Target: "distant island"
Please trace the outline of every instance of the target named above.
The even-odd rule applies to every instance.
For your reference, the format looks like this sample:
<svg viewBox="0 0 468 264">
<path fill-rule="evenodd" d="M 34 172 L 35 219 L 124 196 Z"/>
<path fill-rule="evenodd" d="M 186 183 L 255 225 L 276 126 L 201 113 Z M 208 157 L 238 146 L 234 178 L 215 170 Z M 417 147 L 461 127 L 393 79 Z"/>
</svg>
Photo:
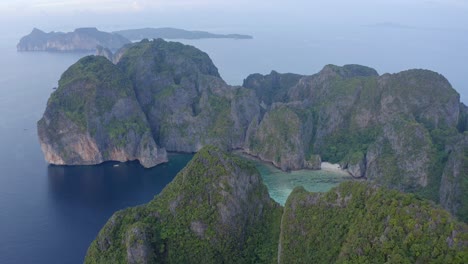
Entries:
<svg viewBox="0 0 468 264">
<path fill-rule="evenodd" d="M 149 39 L 155 39 L 159 38 L 168 39 L 197 39 L 216 38 L 239 39 L 252 39 L 253 37 L 249 35 L 235 34 L 216 34 L 208 32 L 202 31 L 191 31 L 180 29 L 167 27 L 165 28 L 151 28 L 133 29 L 117 31 L 112 33 L 118 34 L 130 40 L 141 40 L 146 38 Z"/>
<path fill-rule="evenodd" d="M 34 28 L 31 33 L 21 38 L 17 46 L 17 51 L 21 52 L 28 51 L 72 52 L 79 51 L 95 51 L 98 46 L 106 48 L 113 51 L 120 49 L 124 45 L 136 40 L 161 38 L 166 39 L 197 39 L 216 38 L 239 39 L 252 39 L 253 37 L 248 35 L 234 34 L 216 34 L 203 31 L 189 31 L 181 29 L 171 28 L 153 28 L 133 29 L 117 31 L 109 33 L 109 32 L 100 31 L 96 28 L 80 28 L 76 29 L 72 32 L 51 32 L 47 33 L 39 29 Z"/>
<path fill-rule="evenodd" d="M 51 32 L 47 33 L 41 30 L 34 28 L 30 34 L 21 38 L 20 42 L 17 45 L 17 51 L 51 51 L 60 52 L 83 51 L 92 51 L 96 50 L 96 46 L 103 46 L 109 49 L 114 50 L 118 49 L 124 45 L 130 43 L 130 41 L 121 35 L 100 31 L 95 28 L 80 28 L 76 29 L 72 32 L 62 33 L 64 32 Z"/>
</svg>

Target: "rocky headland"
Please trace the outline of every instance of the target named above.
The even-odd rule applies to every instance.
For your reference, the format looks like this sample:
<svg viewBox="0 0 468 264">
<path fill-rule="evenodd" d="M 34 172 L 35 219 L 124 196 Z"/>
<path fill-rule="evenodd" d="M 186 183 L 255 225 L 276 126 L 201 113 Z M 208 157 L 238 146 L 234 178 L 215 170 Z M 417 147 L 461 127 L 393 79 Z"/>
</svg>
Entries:
<svg viewBox="0 0 468 264">
<path fill-rule="evenodd" d="M 17 46 L 17 51 L 39 51 L 62 52 L 87 51 L 95 51 L 97 46 L 102 46 L 112 50 L 116 50 L 131 42 L 121 35 L 100 31 L 95 28 L 80 28 L 76 29 L 72 32 L 62 33 L 64 32 L 51 32 L 47 33 L 36 28 L 34 28 L 31 33 L 21 38 Z"/>
<path fill-rule="evenodd" d="M 224 150 L 238 149 L 269 162 L 286 171 L 306 168 L 319 169 L 321 161 L 338 163 L 354 177 L 366 179 L 376 184 L 403 191 L 411 192 L 440 203 L 446 208 L 467 222 L 468 218 L 468 199 L 464 196 L 468 191 L 466 162 L 468 154 L 466 137 L 468 109 L 459 100 L 459 95 L 442 75 L 428 70 L 409 70 L 394 74 L 379 75 L 374 69 L 360 65 L 326 66 L 318 73 L 310 76 L 272 72 L 266 75 L 254 74 L 247 77 L 242 86 L 230 86 L 221 79 L 217 69 L 207 54 L 191 46 L 157 39 L 128 44 L 114 53 L 100 48 L 99 53 L 110 60 L 104 65 L 122 77 L 114 78 L 89 78 L 94 72 L 69 70 L 82 67 L 105 58 L 88 57 L 70 68 L 60 81 L 58 90 L 52 94 L 43 120 L 39 122 L 39 136 L 47 161 L 56 164 L 91 164 L 115 158 L 105 153 L 124 144 L 136 150 L 139 141 L 124 133 L 131 124 L 142 124 L 140 132 L 132 133 L 153 139 L 155 148 L 145 148 L 183 152 L 197 152 L 205 145 L 214 145 Z M 81 96 L 85 102 L 76 105 L 67 103 L 91 87 L 107 86 L 110 92 L 125 82 L 134 95 L 131 100 L 143 114 L 135 114 L 131 122 L 115 122 L 120 125 L 118 141 L 109 141 L 111 130 L 101 129 L 101 122 L 95 124 L 104 134 L 93 134 L 93 121 L 97 112 L 112 116 L 115 110 L 110 106 L 98 112 L 97 107 L 107 106 L 107 96 L 92 92 L 92 96 Z M 94 153 L 99 158 L 85 159 L 80 144 L 70 144 L 78 141 L 91 142 L 86 138 L 92 138 L 98 147 Z M 148 152 L 126 151 L 128 159 L 140 159 L 154 160 Z M 56 129 L 54 127 L 79 127 L 71 130 Z M 59 107 L 68 107 L 68 117 Z M 79 85 L 68 80 L 80 80 Z"/>
<path fill-rule="evenodd" d="M 98 164 L 108 160 L 122 161 L 137 160 L 145 167 L 152 167 L 167 160 L 166 151 L 158 147 L 153 138 L 149 124 L 135 94 L 132 83 L 115 65 L 103 57 L 99 56 L 89 56 L 80 60 L 63 73 L 58 89 L 54 91 L 49 100 L 43 117 L 38 123 L 38 133 L 42 149 L 48 162 L 59 165 L 85 165 Z"/>
</svg>

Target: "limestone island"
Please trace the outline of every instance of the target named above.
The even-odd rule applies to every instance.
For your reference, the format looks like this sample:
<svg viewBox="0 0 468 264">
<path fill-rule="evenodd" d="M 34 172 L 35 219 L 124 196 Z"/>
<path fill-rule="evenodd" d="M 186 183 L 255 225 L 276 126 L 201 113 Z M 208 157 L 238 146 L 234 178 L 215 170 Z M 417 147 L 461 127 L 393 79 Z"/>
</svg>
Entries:
<svg viewBox="0 0 468 264">
<path fill-rule="evenodd" d="M 40 51 L 61 52 L 84 51 L 94 51 L 98 45 L 106 47 L 112 50 L 117 50 L 130 41 L 121 35 L 100 31 L 95 28 L 79 28 L 72 32 L 62 33 L 64 32 L 52 32 L 46 33 L 36 28 L 34 28 L 30 34 L 21 38 L 17 46 L 17 51 Z"/>
<path fill-rule="evenodd" d="M 204 146 L 213 145 L 223 151 L 239 150 L 273 164 L 284 171 L 303 169 L 320 169 L 321 162 L 337 163 L 354 177 L 364 179 L 373 184 L 411 193 L 436 202 L 463 221 L 468 221 L 468 131 L 468 108 L 459 101 L 459 95 L 442 75 L 428 70 L 414 69 L 392 74 L 378 74 L 373 68 L 357 65 L 327 65 L 318 73 L 311 75 L 272 72 L 268 74 L 252 74 L 245 79 L 242 86 L 232 86 L 225 83 L 208 55 L 192 46 L 157 39 L 128 44 L 114 53 L 107 49 L 101 49 L 102 56 L 86 56 L 70 67 L 61 77 L 58 89 L 53 92 L 49 100 L 43 117 L 38 123 L 39 140 L 47 162 L 62 165 L 96 164 L 110 160 L 139 160 L 144 167 L 151 167 L 166 160 L 166 151 L 181 152 L 199 152 Z M 205 223 L 198 225 L 195 220 L 193 230 L 202 230 Z"/>
</svg>

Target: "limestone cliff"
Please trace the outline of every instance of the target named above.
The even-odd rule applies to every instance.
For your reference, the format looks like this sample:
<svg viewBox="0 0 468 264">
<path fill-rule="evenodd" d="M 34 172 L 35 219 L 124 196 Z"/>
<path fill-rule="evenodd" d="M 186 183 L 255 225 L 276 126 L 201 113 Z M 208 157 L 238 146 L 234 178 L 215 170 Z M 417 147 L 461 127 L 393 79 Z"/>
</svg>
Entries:
<svg viewBox="0 0 468 264">
<path fill-rule="evenodd" d="M 153 139 L 149 125 L 144 114 L 139 105 L 133 90 L 132 84 L 118 68 L 103 57 L 88 56 L 80 60 L 64 72 L 59 82 L 59 87 L 50 97 L 43 117 L 38 123 L 38 133 L 41 146 L 47 162 L 59 165 L 78 165 L 97 164 L 110 160 L 118 161 L 139 160 L 144 167 L 151 167 L 167 160 L 165 150 L 158 147 Z"/>
<path fill-rule="evenodd" d="M 207 54 L 193 47 L 173 42 L 167 42 L 159 39 L 152 41 L 145 40 L 137 44 L 127 46 L 117 65 L 133 82 L 138 100 L 150 123 L 155 141 L 169 151 L 196 152 L 203 146 L 208 144 L 220 146 L 225 149 L 242 148 L 245 140 L 245 129 L 252 119 L 259 114 L 259 108 L 258 101 L 253 91 L 240 87 L 229 86 L 220 77 L 218 71 Z"/>
<path fill-rule="evenodd" d="M 284 170 L 295 170 L 305 168 L 313 168 L 317 165 L 307 165 L 310 158 L 308 146 L 312 137 L 313 127 L 313 119 L 306 108 L 300 103 L 275 103 L 265 114 L 261 120 L 253 121 L 249 128 L 246 142 L 245 151 L 252 155 L 257 156 L 263 160 L 272 162 L 276 166 Z"/>
<path fill-rule="evenodd" d="M 468 181 L 466 176 L 468 171 L 468 133 L 465 133 L 464 136 L 459 137 L 451 147 L 446 164 L 443 171 L 440 188 L 439 190 L 440 202 L 442 206 L 463 220 L 468 219 Z"/>
<path fill-rule="evenodd" d="M 119 35 L 100 31 L 95 28 L 79 28 L 72 32 L 63 33 L 61 32 L 54 32 L 46 33 L 38 29 L 34 28 L 30 34 L 21 38 L 20 42 L 17 45 L 17 51 L 57 51 L 61 52 L 82 51 L 94 51 L 98 45 L 114 50 L 121 48 L 124 45 L 130 42 L 129 40 Z"/>
<path fill-rule="evenodd" d="M 86 256 L 85 263 L 271 263 L 275 261 L 279 234 L 279 220 L 283 209 L 269 197 L 267 189 L 255 167 L 248 162 L 225 153 L 214 147 L 205 147 L 196 154 L 192 160 L 156 198 L 146 205 L 120 211 L 114 214 L 91 245 Z"/>
</svg>

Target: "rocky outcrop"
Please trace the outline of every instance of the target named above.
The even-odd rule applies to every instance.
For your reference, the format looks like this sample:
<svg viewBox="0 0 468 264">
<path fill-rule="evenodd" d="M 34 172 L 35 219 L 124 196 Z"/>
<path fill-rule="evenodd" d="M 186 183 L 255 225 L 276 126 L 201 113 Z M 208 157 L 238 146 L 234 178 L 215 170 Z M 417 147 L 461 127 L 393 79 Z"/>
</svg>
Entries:
<svg viewBox="0 0 468 264">
<path fill-rule="evenodd" d="M 270 106 L 274 102 L 286 102 L 288 98 L 288 92 L 291 87 L 297 84 L 298 81 L 304 76 L 296 74 L 289 73 L 281 74 L 273 70 L 269 75 L 254 74 L 250 75 L 244 80 L 243 85 L 245 87 L 254 90 L 260 102 Z"/>
<path fill-rule="evenodd" d="M 440 209 L 427 201 L 423 201 L 411 195 L 401 193 L 397 191 L 380 188 L 364 182 L 346 182 L 326 193 L 311 193 L 306 191 L 301 187 L 295 189 L 288 198 L 282 215 L 280 242 L 278 256 L 278 263 L 379 263 L 387 262 L 410 263 L 426 263 L 434 261 L 457 263 L 462 263 L 468 249 L 466 235 L 468 231 L 466 224 L 459 223 L 447 212 Z M 440 249 L 434 253 L 434 248 Z"/>
<path fill-rule="evenodd" d="M 96 56 L 102 56 L 104 57 L 115 64 L 112 51 L 106 47 L 98 46 L 96 48 Z"/>
<path fill-rule="evenodd" d="M 320 155 L 311 155 L 309 159 L 305 161 L 304 167 L 307 169 L 316 170 L 320 170 L 321 168 L 321 163 L 322 163 Z"/>
<path fill-rule="evenodd" d="M 260 175 L 253 165 L 248 162 L 225 153 L 214 147 L 205 147 L 196 154 L 192 160 L 156 198 L 146 205 L 121 211 L 114 214 L 91 245 L 86 256 L 85 263 L 230 263 L 246 263 L 253 262 L 271 263 L 275 260 L 279 233 L 279 218 L 283 209 L 269 197 L 266 187 L 262 182 Z"/>
<path fill-rule="evenodd" d="M 326 193 L 310 193 L 301 188 L 296 188 L 288 199 L 284 209 L 271 200 L 258 172 L 251 163 L 212 147 L 204 147 L 160 194 L 147 204 L 117 212 L 112 216 L 88 249 L 85 263 L 315 263 L 354 262 L 380 263 L 387 261 L 402 263 L 425 263 L 433 261 L 448 263 L 463 263 L 468 247 L 466 236 L 468 230 L 466 224 L 458 222 L 447 212 L 429 202 L 408 194 L 375 186 L 364 182 L 346 182 Z"/>
<path fill-rule="evenodd" d="M 340 167 L 348 171 L 350 175 L 354 177 L 355 178 L 360 178 L 365 177 L 366 169 L 366 159 L 362 152 L 356 152 L 349 155 L 340 163 Z"/>
<path fill-rule="evenodd" d="M 88 56 L 80 60 L 63 73 L 58 89 L 51 95 L 42 119 L 38 123 L 38 133 L 41 146 L 47 162 L 59 165 L 79 165 L 98 164 L 108 160 L 118 161 L 139 160 L 144 167 L 151 167 L 163 162 L 167 161 L 165 150 L 157 146 L 152 136 L 150 128 L 145 116 L 139 105 L 132 87 L 132 84 L 118 68 L 103 57 Z"/>
<path fill-rule="evenodd" d="M 307 146 L 309 145 L 313 130 L 313 123 L 312 116 L 307 114 L 307 109 L 301 104 L 291 103 L 287 104 L 279 103 L 275 103 L 265 114 L 258 124 L 253 123 L 249 129 L 245 151 L 252 155 L 257 156 L 263 160 L 271 162 L 276 166 L 284 170 L 295 170 L 311 166 L 306 162 L 308 150 Z"/>
<path fill-rule="evenodd" d="M 116 53 L 114 53 L 109 49 L 101 46 L 97 46 L 96 49 L 96 56 L 102 56 L 104 57 L 113 63 L 116 64 L 118 63 L 124 54 L 124 53 L 131 47 L 135 45 L 131 43 L 123 46 L 119 49 L 114 52 Z"/>
<path fill-rule="evenodd" d="M 95 28 L 79 28 L 72 32 L 65 33 L 59 32 L 54 32 L 46 33 L 38 29 L 34 28 L 30 34 L 21 38 L 20 42 L 17 45 L 17 51 L 56 51 L 60 52 L 83 51 L 94 51 L 98 45 L 113 50 L 119 49 L 124 45 L 131 42 L 129 40 L 119 35 L 100 31 Z"/>
</svg>

